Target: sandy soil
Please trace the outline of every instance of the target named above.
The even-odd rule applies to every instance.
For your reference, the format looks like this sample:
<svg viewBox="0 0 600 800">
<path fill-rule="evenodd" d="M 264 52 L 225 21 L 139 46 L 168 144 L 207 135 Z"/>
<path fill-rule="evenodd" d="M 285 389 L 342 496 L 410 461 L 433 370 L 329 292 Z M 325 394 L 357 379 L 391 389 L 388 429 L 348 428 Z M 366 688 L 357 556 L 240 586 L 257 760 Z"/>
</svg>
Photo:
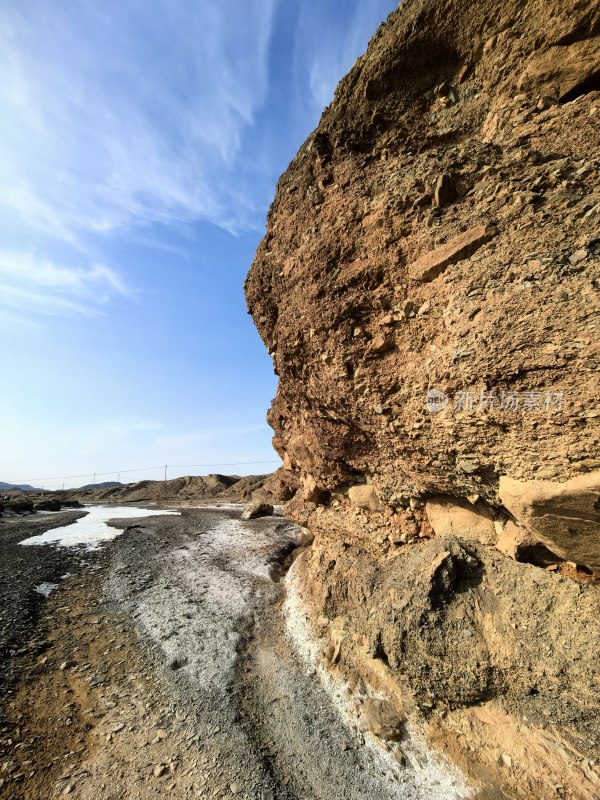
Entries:
<svg viewBox="0 0 600 800">
<path fill-rule="evenodd" d="M 368 736 L 345 720 L 336 697 L 325 688 L 317 670 L 298 655 L 283 614 L 285 587 L 281 579 L 293 557 L 300 531 L 281 517 L 241 522 L 239 509 L 219 510 L 186 510 L 179 516 L 124 521 L 125 533 L 91 555 L 87 565 L 66 581 L 46 600 L 29 647 L 13 657 L 16 675 L 6 700 L 0 730 L 0 798 L 39 800 L 67 795 L 96 800 L 163 797 L 238 798 L 400 798 L 458 797 L 460 781 L 450 771 L 428 787 L 416 780 L 415 764 L 403 766 L 399 755 L 374 748 Z"/>
</svg>

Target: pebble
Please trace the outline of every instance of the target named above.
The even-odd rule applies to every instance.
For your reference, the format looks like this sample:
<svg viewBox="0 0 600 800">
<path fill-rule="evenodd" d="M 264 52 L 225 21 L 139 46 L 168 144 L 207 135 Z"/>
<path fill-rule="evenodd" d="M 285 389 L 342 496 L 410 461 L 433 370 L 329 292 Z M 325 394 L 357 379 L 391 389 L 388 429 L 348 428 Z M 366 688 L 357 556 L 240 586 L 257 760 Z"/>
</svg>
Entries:
<svg viewBox="0 0 600 800">
<path fill-rule="evenodd" d="M 232 783 L 230 786 L 230 790 L 234 795 L 240 793 L 241 791 L 241 786 L 237 783 Z"/>
<path fill-rule="evenodd" d="M 512 759 L 510 755 L 503 753 L 499 756 L 498 761 L 499 766 L 504 766 L 508 768 L 512 768 Z"/>
<path fill-rule="evenodd" d="M 586 259 L 588 254 L 586 249 L 579 249 L 572 254 L 569 258 L 569 262 L 573 265 L 575 265 Z"/>
<path fill-rule="evenodd" d="M 167 769 L 165 765 L 161 764 L 162 765 L 156 765 L 153 770 L 153 773 L 154 777 L 158 778 L 162 776 L 163 776 Z"/>
</svg>

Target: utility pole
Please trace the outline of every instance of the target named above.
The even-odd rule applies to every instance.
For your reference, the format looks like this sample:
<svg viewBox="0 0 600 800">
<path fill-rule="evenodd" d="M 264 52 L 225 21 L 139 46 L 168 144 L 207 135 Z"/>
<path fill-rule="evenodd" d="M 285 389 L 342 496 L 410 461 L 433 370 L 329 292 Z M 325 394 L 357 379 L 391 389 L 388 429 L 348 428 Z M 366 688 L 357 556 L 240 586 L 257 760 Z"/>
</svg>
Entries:
<svg viewBox="0 0 600 800">
<path fill-rule="evenodd" d="M 166 483 L 167 477 L 167 465 L 165 465 L 164 470 L 164 480 Z"/>
</svg>

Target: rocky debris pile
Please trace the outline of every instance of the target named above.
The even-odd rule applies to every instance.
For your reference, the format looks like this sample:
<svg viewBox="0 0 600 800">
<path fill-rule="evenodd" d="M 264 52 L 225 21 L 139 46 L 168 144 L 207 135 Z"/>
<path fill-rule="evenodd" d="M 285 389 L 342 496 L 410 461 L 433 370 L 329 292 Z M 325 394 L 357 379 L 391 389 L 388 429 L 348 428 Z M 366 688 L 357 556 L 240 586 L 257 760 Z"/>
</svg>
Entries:
<svg viewBox="0 0 600 800">
<path fill-rule="evenodd" d="M 542 797 L 595 795 L 588 759 L 600 736 L 599 714 L 588 703 L 590 672 L 567 674 L 566 660 L 600 643 L 595 617 L 600 569 L 600 413 L 597 388 L 600 357 L 600 144 L 597 133 L 600 110 L 600 18 L 593 0 L 533 2 L 406 0 L 373 37 L 368 49 L 338 86 L 334 100 L 281 179 L 246 286 L 247 303 L 281 380 L 268 418 L 285 468 L 302 483 L 285 511 L 314 535 L 313 556 L 302 556 L 297 575 L 311 589 L 306 603 L 315 625 L 321 617 L 344 627 L 347 642 L 368 641 L 368 648 L 343 647 L 334 668 L 376 679 L 387 692 L 414 695 L 423 678 L 433 694 L 414 703 L 416 714 L 440 713 L 434 728 L 457 759 L 478 762 L 516 792 Z M 448 586 L 439 602 L 448 612 L 441 621 L 433 594 L 418 615 L 405 617 L 412 594 L 399 586 L 383 597 L 377 570 L 394 569 L 427 585 L 426 560 L 439 558 L 435 578 Z M 539 627 L 548 638 L 531 651 L 526 621 L 520 617 L 521 592 L 540 599 Z M 478 666 L 451 649 L 461 639 L 466 597 L 474 626 L 463 629 L 470 642 L 485 641 Z M 572 578 L 572 615 L 568 628 L 544 618 Z M 523 663 L 542 671 L 534 686 L 518 682 L 521 703 L 502 700 Z M 441 662 L 461 688 L 455 697 L 448 682 L 435 685 Z M 395 635 L 386 646 L 377 642 L 383 627 L 377 605 Z M 551 753 L 560 739 L 563 779 L 553 772 Z M 404 641 L 411 642 L 419 660 L 399 660 Z M 556 713 L 549 697 L 561 695 L 565 713 Z M 502 742 L 491 729 L 500 719 L 507 736 Z M 553 722 L 551 737 L 542 719 L 544 708 Z M 322 628 L 325 651 L 332 633 Z M 359 625 L 365 607 L 375 611 Z"/>
</svg>

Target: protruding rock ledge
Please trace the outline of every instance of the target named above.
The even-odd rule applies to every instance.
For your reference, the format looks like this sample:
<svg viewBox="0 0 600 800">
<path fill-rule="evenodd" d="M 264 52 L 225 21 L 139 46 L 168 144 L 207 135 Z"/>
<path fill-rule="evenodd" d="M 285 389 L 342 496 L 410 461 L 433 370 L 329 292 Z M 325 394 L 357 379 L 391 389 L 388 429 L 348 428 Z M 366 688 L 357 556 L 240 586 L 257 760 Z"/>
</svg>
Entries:
<svg viewBox="0 0 600 800">
<path fill-rule="evenodd" d="M 504 505 L 525 528 L 535 534 L 564 559 L 583 565 L 600 575 L 600 471 L 596 470 L 564 482 L 542 481 L 520 481 L 501 475 L 499 495 Z"/>
<path fill-rule="evenodd" d="M 444 272 L 447 267 L 471 256 L 482 246 L 488 242 L 498 233 L 498 229 L 494 224 L 486 223 L 475 226 L 464 232 L 453 237 L 445 244 L 423 255 L 409 266 L 408 271 L 410 278 L 415 281 L 424 283 L 432 281 Z"/>
</svg>

